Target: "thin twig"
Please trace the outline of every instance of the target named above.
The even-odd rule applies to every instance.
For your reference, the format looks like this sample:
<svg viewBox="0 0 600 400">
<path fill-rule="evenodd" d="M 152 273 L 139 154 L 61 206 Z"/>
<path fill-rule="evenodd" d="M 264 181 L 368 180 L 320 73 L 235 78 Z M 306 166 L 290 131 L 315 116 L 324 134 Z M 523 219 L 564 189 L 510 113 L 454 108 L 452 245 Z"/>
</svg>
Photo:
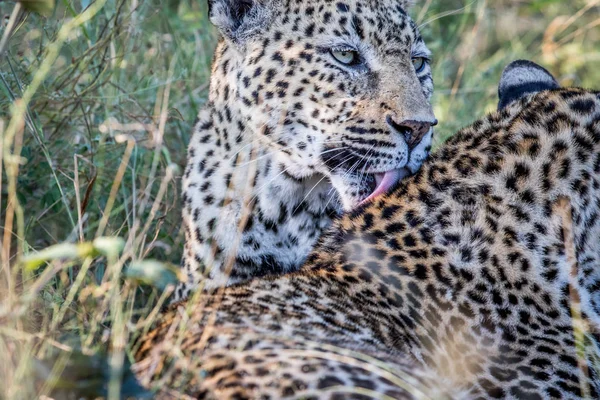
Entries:
<svg viewBox="0 0 600 400">
<path fill-rule="evenodd" d="M 4 33 L 0 41 L 0 58 L 4 51 L 9 39 L 12 34 L 14 28 L 18 19 L 22 7 L 20 2 L 17 2 L 14 7 L 11 15 L 8 22 Z"/>
</svg>

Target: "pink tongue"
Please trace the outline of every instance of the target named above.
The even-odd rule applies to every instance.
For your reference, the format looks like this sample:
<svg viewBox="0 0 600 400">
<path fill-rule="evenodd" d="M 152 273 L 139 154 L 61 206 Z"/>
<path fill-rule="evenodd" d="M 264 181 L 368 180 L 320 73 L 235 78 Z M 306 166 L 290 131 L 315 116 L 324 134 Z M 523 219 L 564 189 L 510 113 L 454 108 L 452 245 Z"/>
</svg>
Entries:
<svg viewBox="0 0 600 400">
<path fill-rule="evenodd" d="M 409 175 L 409 171 L 404 168 L 383 173 L 375 174 L 377 186 L 373 193 L 368 197 L 360 203 L 361 205 L 366 203 L 372 200 L 380 195 L 387 193 L 397 182 Z"/>
</svg>

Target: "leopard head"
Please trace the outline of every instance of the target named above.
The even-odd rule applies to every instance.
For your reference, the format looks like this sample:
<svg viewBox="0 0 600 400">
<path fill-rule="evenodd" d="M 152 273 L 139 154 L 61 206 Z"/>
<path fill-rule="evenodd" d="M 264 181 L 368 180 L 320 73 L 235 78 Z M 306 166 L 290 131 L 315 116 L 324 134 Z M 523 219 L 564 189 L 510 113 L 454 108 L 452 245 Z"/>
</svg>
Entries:
<svg viewBox="0 0 600 400">
<path fill-rule="evenodd" d="M 288 173 L 299 180 L 319 173 L 329 178 L 345 209 L 349 210 L 388 190 L 404 177 L 417 171 L 430 151 L 435 119 L 430 102 L 433 87 L 430 64 L 430 53 L 420 35 L 417 27 L 406 12 L 410 2 L 399 0 L 210 0 L 210 20 L 217 26 L 223 37 L 218 49 L 213 71 L 213 84 L 211 90 L 226 91 L 229 103 L 238 103 L 244 126 L 276 155 L 276 160 Z"/>
</svg>

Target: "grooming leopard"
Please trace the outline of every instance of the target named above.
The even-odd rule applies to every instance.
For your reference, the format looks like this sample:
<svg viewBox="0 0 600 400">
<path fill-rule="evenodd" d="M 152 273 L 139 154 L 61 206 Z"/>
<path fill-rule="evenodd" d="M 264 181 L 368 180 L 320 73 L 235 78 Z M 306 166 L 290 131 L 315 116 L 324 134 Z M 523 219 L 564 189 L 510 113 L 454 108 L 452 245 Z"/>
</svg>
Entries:
<svg viewBox="0 0 600 400">
<path fill-rule="evenodd" d="M 429 59 L 430 55 L 414 23 L 406 13 L 408 0 L 209 0 L 210 18 L 222 36 L 215 53 L 208 104 L 200 113 L 188 151 L 188 163 L 183 180 L 185 244 L 183 270 L 187 280 L 176 289 L 175 299 L 186 298 L 203 277 L 205 288 L 222 286 L 269 274 L 277 274 L 298 269 L 323 231 L 343 209 L 349 210 L 418 170 L 430 150 L 435 120 L 429 100 L 433 89 Z"/>
<path fill-rule="evenodd" d="M 166 313 L 158 327 L 142 338 L 136 356 L 136 374 L 146 385 L 160 381 L 161 396 L 168 398 L 179 390 L 195 398 L 273 399 L 278 398 L 372 398 L 563 399 L 600 398 L 600 378 L 597 367 L 600 319 L 600 144 L 600 92 L 561 88 L 547 71 L 533 63 L 521 61 L 507 66 L 500 84 L 500 109 L 457 133 L 411 177 L 399 183 L 396 188 L 340 218 L 322 238 L 300 271 L 282 276 L 257 279 L 176 306 Z"/>
</svg>

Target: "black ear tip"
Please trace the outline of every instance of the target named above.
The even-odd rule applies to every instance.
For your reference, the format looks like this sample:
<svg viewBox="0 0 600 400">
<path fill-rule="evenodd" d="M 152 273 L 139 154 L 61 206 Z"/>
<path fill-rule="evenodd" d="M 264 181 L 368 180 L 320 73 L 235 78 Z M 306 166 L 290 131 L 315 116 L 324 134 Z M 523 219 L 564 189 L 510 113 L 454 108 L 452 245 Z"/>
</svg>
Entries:
<svg viewBox="0 0 600 400">
<path fill-rule="evenodd" d="M 544 68 L 538 64 L 535 63 L 529 60 L 525 60 L 521 59 L 522 60 L 516 60 L 512 62 L 506 66 L 503 72 L 503 74 L 505 74 L 516 68 L 529 68 L 540 69 L 544 71 L 550 75 L 548 71 Z"/>
<path fill-rule="evenodd" d="M 509 104 L 523 97 L 528 94 L 536 93 L 542 91 L 556 89 L 560 87 L 553 75 L 544 68 L 537 64 L 527 60 L 518 60 L 509 64 L 504 70 L 500 82 L 498 91 L 500 100 L 499 105 L 499 109 L 506 107 Z"/>
</svg>

